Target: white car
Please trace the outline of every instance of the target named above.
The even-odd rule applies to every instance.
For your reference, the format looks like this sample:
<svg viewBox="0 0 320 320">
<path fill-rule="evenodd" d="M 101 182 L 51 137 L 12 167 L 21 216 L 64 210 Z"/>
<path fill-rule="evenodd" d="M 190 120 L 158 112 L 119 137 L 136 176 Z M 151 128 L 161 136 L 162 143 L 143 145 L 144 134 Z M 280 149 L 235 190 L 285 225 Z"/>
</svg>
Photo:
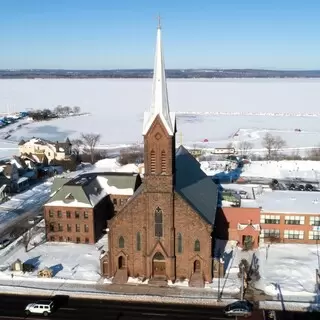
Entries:
<svg viewBox="0 0 320 320">
<path fill-rule="evenodd" d="M 253 308 L 253 304 L 250 302 L 246 300 L 239 300 L 241 301 L 237 301 L 229 305 L 225 308 L 225 315 L 228 317 L 242 317 L 246 318 L 251 317 Z"/>
<path fill-rule="evenodd" d="M 54 309 L 54 302 L 51 300 L 39 300 L 41 301 L 36 301 L 38 302 L 28 304 L 25 309 L 25 313 L 26 315 L 35 314 L 40 314 L 44 316 L 48 316 L 48 315 L 52 314 L 52 313 Z"/>
</svg>

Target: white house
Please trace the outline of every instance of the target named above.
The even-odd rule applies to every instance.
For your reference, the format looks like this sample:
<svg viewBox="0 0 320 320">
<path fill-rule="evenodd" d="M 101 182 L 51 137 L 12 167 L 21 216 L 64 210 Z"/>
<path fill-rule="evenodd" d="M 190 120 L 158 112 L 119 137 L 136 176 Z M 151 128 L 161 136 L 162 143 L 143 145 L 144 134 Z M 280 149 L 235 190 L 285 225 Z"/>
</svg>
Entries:
<svg viewBox="0 0 320 320">
<path fill-rule="evenodd" d="M 53 160 L 64 160 L 71 155 L 71 149 L 72 145 L 68 137 L 65 142 L 53 142 L 46 140 L 38 138 L 33 138 L 27 141 L 21 140 L 19 144 L 19 148 L 20 156 L 32 154 L 34 158 L 35 157 L 39 157 L 39 162 L 43 162 L 44 155 L 48 160 L 48 164 Z"/>
</svg>

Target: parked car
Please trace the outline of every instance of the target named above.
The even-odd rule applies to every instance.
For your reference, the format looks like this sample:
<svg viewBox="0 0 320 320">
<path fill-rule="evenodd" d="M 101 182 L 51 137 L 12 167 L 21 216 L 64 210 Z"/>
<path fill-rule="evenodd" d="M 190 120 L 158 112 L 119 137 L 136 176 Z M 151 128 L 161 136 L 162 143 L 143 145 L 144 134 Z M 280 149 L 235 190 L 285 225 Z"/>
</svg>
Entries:
<svg viewBox="0 0 320 320">
<path fill-rule="evenodd" d="M 246 300 L 240 300 L 228 305 L 225 309 L 225 315 L 229 317 L 243 317 L 247 318 L 251 316 L 252 315 L 253 305 L 252 303 Z"/>
<path fill-rule="evenodd" d="M 9 239 L 2 239 L 4 240 L 0 240 L 0 249 L 2 249 L 8 246 L 11 242 Z"/>
<path fill-rule="evenodd" d="M 54 302 L 51 300 L 39 300 L 41 301 L 36 301 L 38 302 L 28 304 L 25 308 L 25 313 L 26 315 L 35 314 L 40 314 L 44 316 L 48 316 L 52 314 L 54 310 Z"/>
</svg>

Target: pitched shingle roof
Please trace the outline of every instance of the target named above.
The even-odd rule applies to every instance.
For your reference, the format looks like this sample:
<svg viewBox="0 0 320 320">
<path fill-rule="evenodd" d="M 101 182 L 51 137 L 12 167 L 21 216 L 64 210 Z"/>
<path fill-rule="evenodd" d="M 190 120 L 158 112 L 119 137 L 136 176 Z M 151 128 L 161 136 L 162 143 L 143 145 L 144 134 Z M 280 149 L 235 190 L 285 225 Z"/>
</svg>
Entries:
<svg viewBox="0 0 320 320">
<path fill-rule="evenodd" d="M 217 205 L 218 193 L 218 186 L 200 169 L 200 163 L 181 145 L 176 152 L 176 176 L 175 189 L 176 191 L 207 223 L 214 224 Z"/>
</svg>

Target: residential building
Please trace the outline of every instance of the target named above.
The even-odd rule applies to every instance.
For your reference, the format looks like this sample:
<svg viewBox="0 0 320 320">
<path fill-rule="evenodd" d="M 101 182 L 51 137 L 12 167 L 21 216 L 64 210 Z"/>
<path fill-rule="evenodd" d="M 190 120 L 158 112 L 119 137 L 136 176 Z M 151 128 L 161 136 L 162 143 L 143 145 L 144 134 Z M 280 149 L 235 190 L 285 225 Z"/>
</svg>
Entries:
<svg viewBox="0 0 320 320">
<path fill-rule="evenodd" d="M 134 173 L 105 173 L 91 173 L 83 174 L 73 179 L 59 178 L 55 180 L 52 189 L 52 195 L 48 202 L 44 205 L 44 214 L 46 225 L 47 241 L 82 243 L 94 243 L 100 238 L 107 226 L 107 220 L 111 218 L 124 203 L 130 198 L 141 183 L 141 179 L 139 175 Z"/>
<path fill-rule="evenodd" d="M 53 142 L 43 139 L 37 138 L 33 138 L 27 141 L 23 140 L 19 141 L 19 149 L 20 155 L 32 155 L 38 158 L 38 162 L 42 163 L 48 161 L 46 162 L 50 163 L 54 160 L 61 161 L 65 160 L 71 156 L 72 149 L 72 145 L 68 137 L 65 142 Z"/>
<path fill-rule="evenodd" d="M 101 257 L 101 272 L 104 277 L 112 277 L 114 283 L 126 283 L 129 276 L 138 277 L 145 277 L 149 279 L 149 284 L 160 285 L 166 285 L 167 280 L 188 279 L 190 286 L 203 287 L 205 282 L 211 282 L 213 273 L 212 248 L 212 234 L 217 204 L 218 190 L 216 184 L 201 170 L 199 162 L 181 145 L 176 152 L 176 123 L 175 114 L 170 112 L 168 99 L 161 40 L 161 30 L 158 26 L 154 75 L 153 76 L 153 95 L 150 111 L 145 113 L 143 126 L 144 146 L 144 179 L 143 183 L 126 203 L 108 223 L 108 252 Z"/>
</svg>

